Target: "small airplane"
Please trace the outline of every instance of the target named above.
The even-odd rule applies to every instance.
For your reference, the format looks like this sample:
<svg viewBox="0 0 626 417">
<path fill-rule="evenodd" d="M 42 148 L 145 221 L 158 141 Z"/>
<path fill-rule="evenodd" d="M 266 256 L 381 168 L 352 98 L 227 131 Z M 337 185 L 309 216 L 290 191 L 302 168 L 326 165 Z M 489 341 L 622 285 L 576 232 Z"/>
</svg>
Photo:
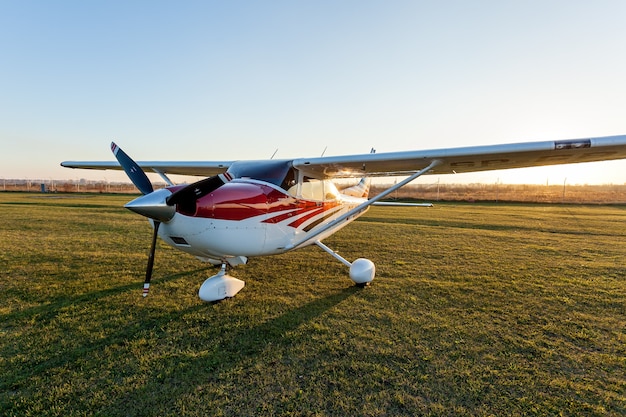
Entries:
<svg viewBox="0 0 626 417">
<path fill-rule="evenodd" d="M 65 161 L 61 166 L 71 168 L 124 170 L 142 195 L 124 206 L 128 209 L 149 218 L 154 230 L 142 296 L 148 295 L 154 260 L 157 236 L 168 244 L 205 262 L 221 266 L 220 272 L 204 281 L 199 290 L 199 297 L 205 301 L 212 302 L 235 296 L 246 284 L 226 272 L 232 267 L 244 264 L 252 257 L 280 254 L 315 244 L 349 268 L 349 276 L 356 285 L 366 286 L 375 278 L 375 264 L 364 257 L 350 262 L 321 242 L 366 212 L 369 207 L 422 175 L 458 173 L 621 159 L 626 158 L 626 135 L 617 136 L 415 151 L 289 159 L 177 162 L 167 161 L 135 162 L 113 142 L 110 146 L 118 162 L 90 161 Z M 406 177 L 373 198 L 368 198 L 370 178 L 384 176 Z M 175 185 L 166 174 L 189 175 L 207 177 L 191 184 Z M 159 174 L 167 184 L 166 188 L 154 189 L 144 170 Z M 345 178 L 361 178 L 358 184 L 340 190 L 332 180 Z"/>
</svg>

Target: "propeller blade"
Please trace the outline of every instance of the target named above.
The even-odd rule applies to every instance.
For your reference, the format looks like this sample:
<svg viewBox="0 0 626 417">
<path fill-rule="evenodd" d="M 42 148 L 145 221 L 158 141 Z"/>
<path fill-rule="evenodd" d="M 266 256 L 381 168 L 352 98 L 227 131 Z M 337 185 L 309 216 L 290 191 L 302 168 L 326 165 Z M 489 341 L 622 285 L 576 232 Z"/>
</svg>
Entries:
<svg viewBox="0 0 626 417">
<path fill-rule="evenodd" d="M 176 191 L 166 199 L 166 203 L 171 206 L 183 203 L 185 205 L 193 203 L 198 199 L 206 195 L 215 190 L 227 182 L 222 177 L 222 175 L 218 175 L 198 181 Z"/>
<path fill-rule="evenodd" d="M 130 179 L 140 192 L 145 195 L 153 192 L 153 187 L 146 175 L 136 162 L 131 159 L 126 153 L 113 142 L 111 144 L 111 149 L 116 158 Z"/>
<path fill-rule="evenodd" d="M 148 259 L 148 264 L 147 264 L 145 280 L 143 290 L 143 297 L 146 297 L 148 295 L 152 273 L 154 263 L 156 244 L 158 233 L 159 227 L 162 222 L 154 221 L 154 230 L 151 247 Z"/>
</svg>

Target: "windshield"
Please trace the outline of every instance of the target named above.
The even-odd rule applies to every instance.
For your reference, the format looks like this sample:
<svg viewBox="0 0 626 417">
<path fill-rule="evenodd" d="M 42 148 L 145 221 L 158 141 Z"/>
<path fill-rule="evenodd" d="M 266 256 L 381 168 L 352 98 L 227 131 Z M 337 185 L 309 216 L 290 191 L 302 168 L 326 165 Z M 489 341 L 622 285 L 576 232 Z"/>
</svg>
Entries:
<svg viewBox="0 0 626 417">
<path fill-rule="evenodd" d="M 290 160 L 272 160 L 268 161 L 237 161 L 230 166 L 227 172 L 234 178 L 248 178 L 267 182 L 279 186 L 284 189 L 287 189 L 295 183 L 295 170 L 292 168 Z"/>
<path fill-rule="evenodd" d="M 339 193 L 333 182 L 329 180 L 320 180 L 307 177 L 303 177 L 301 185 L 297 183 L 297 172 L 292 166 L 290 160 L 271 160 L 269 161 L 238 161 L 232 164 L 227 172 L 233 178 L 248 178 L 262 181 L 270 183 L 280 187 L 296 198 L 301 198 L 319 201 L 333 200 L 338 198 Z"/>
</svg>

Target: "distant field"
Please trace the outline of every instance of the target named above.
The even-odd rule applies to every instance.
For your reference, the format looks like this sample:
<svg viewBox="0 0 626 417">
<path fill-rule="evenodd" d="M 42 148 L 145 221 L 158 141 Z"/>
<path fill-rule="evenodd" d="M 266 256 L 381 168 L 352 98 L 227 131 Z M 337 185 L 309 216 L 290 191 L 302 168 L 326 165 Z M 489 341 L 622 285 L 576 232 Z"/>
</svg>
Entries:
<svg viewBox="0 0 626 417">
<path fill-rule="evenodd" d="M 0 193 L 0 416 L 258 416 L 543 415 L 626 415 L 626 206 L 441 203 L 432 208 L 378 207 L 325 242 L 347 258 L 368 257 L 377 264 L 377 279 L 366 289 L 352 287 L 345 267 L 315 247 L 285 255 L 256 259 L 232 272 L 247 284 L 235 298 L 215 304 L 205 304 L 196 297 L 201 282 L 216 271 L 163 244 L 158 247 L 151 293 L 145 300 L 140 295 L 151 231 L 146 220 L 121 208 L 130 197 L 108 195 Z"/>
<path fill-rule="evenodd" d="M 548 203 L 587 204 L 626 204 L 626 184 L 592 185 L 573 185 L 567 183 L 547 185 L 501 184 L 450 184 L 423 183 L 419 184 L 413 184 L 404 187 L 393 195 L 397 198 L 408 198 L 432 201 L 459 201 L 472 202 L 477 201 L 500 202 L 525 202 Z M 373 187 L 372 193 L 380 192 L 385 187 Z"/>
<path fill-rule="evenodd" d="M 566 203 L 571 204 L 626 204 L 626 184 L 588 185 L 576 185 L 567 183 L 544 185 L 504 184 L 439 184 L 436 179 L 424 177 L 419 180 L 407 186 L 392 194 L 390 198 L 423 200 L 432 201 L 458 201 L 473 202 L 477 201 L 508 202 Z M 127 183 L 112 183 L 100 181 L 85 181 L 23 180 L 4 180 L 0 185 L 0 191 L 17 191 L 39 193 L 43 187 L 47 192 L 81 193 L 138 193 L 134 185 Z M 384 190 L 388 185 L 373 185 L 370 194 L 373 196 Z M 157 184 L 156 188 L 164 187 L 165 183 Z"/>
</svg>

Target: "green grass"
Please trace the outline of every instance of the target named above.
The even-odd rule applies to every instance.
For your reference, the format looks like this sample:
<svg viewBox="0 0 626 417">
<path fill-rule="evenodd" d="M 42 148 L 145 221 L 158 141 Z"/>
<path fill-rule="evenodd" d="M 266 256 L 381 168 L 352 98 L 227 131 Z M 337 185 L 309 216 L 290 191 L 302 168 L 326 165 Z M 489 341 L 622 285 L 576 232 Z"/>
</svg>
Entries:
<svg viewBox="0 0 626 417">
<path fill-rule="evenodd" d="M 141 289 L 151 231 L 146 220 L 121 208 L 129 196 L 89 196 L 0 193 L 0 416 L 194 416 L 295 415 L 299 416 L 354 415 L 626 415 L 626 211 L 625 207 L 542 205 L 439 204 L 432 208 L 378 207 L 325 242 L 347 258 L 368 257 L 377 264 L 377 279 L 366 289 L 352 287 L 345 267 L 315 247 L 285 255 L 256 259 L 232 272 L 247 284 L 235 298 L 208 305 L 197 299 L 197 288 L 215 270 L 165 245 L 159 245 L 150 297 L 142 299 Z"/>
</svg>

